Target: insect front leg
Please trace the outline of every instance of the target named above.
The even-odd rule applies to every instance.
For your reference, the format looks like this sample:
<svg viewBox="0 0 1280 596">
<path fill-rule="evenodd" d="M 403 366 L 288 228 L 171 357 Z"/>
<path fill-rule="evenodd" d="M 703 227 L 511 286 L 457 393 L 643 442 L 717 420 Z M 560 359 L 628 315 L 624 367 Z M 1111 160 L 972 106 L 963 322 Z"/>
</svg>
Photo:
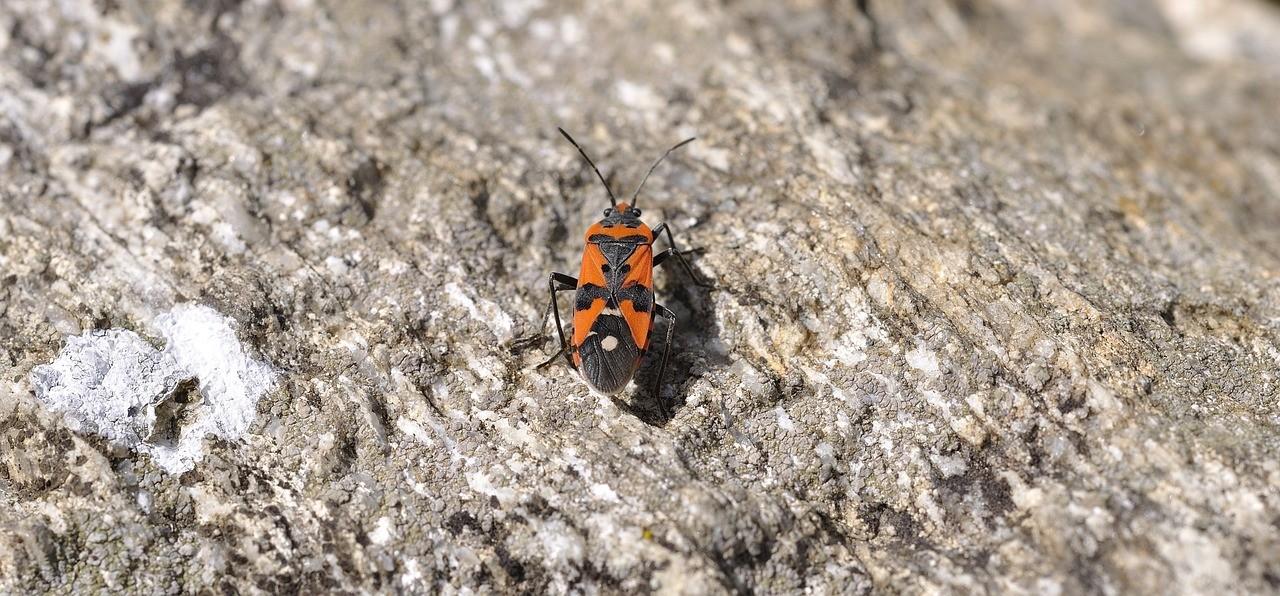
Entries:
<svg viewBox="0 0 1280 596">
<path fill-rule="evenodd" d="M 535 368 L 541 368 L 547 366 L 562 354 L 572 368 L 573 362 L 569 355 L 570 346 L 566 339 L 559 313 L 557 296 L 560 291 L 576 289 L 578 282 L 576 278 L 562 273 L 552 272 L 549 278 L 549 298 L 548 309 L 553 313 L 561 346 L 560 350 L 549 359 Z M 546 314 L 544 313 L 543 324 L 545 329 Z"/>
<path fill-rule="evenodd" d="M 665 345 L 658 373 L 654 381 L 654 385 L 651 394 L 658 402 L 664 416 L 670 418 L 671 414 L 661 396 L 661 388 L 672 345 L 676 323 L 675 315 L 667 307 L 654 303 L 654 317 L 664 317 L 668 322 Z"/>
<path fill-rule="evenodd" d="M 696 285 L 709 288 L 715 286 L 711 283 L 704 280 L 698 275 L 697 275 L 684 257 L 684 253 L 678 249 L 674 240 L 672 233 L 666 223 L 662 223 L 652 230 L 655 238 L 660 234 L 665 232 L 668 243 L 671 247 L 654 255 L 653 264 L 656 267 L 660 265 L 670 257 L 674 255 L 680 264 Z"/>
</svg>

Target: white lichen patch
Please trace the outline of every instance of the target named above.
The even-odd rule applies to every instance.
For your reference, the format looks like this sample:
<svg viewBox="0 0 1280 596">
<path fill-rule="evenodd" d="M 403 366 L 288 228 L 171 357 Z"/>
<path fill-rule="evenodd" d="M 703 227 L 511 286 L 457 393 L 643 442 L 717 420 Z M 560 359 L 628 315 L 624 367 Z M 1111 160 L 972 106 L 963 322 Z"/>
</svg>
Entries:
<svg viewBox="0 0 1280 596">
<path fill-rule="evenodd" d="M 513 489 L 504 487 L 499 487 L 494 484 L 489 474 L 482 472 L 467 472 L 466 477 L 468 487 L 473 491 L 489 497 L 496 497 L 502 507 L 509 507 L 515 503 L 518 495 Z"/>
<path fill-rule="evenodd" d="M 418 560 L 414 558 L 410 558 L 404 561 L 404 571 L 400 578 L 400 584 L 402 587 L 409 588 L 420 584 L 424 576 L 421 570 Z"/>
<path fill-rule="evenodd" d="M 514 321 L 502 309 L 497 303 L 483 299 L 473 300 L 461 286 L 451 281 L 444 288 L 451 303 L 466 310 L 472 319 L 485 325 L 493 332 L 500 342 L 509 341 L 513 336 Z"/>
<path fill-rule="evenodd" d="M 396 535 L 392 521 L 388 517 L 384 516 L 378 519 L 374 529 L 368 535 L 369 539 L 373 544 L 381 546 L 388 544 Z"/>
<path fill-rule="evenodd" d="M 115 442 L 132 445 L 146 440 L 152 432 L 156 418 L 156 407 L 170 396 L 185 377 L 171 357 L 157 350 L 132 331 L 113 330 L 93 331 L 69 339 L 58 359 L 51 364 L 36 367 L 31 374 L 31 382 L 39 399 L 55 410 L 68 412 L 67 425 L 77 432 L 98 434 Z"/>
<path fill-rule="evenodd" d="M 544 523 L 538 528 L 537 537 L 542 547 L 547 562 L 551 563 L 556 567 L 564 567 L 581 562 L 585 549 L 585 544 L 581 535 L 561 520 L 554 519 Z"/>
<path fill-rule="evenodd" d="M 909 366 L 919 371 L 927 378 L 931 378 L 939 376 L 940 372 L 940 366 L 936 354 L 931 351 L 921 342 L 915 349 L 906 353 L 906 360 Z"/>
<path fill-rule="evenodd" d="M 778 406 L 775 410 L 778 428 L 786 432 L 791 432 L 795 431 L 795 424 L 785 409 L 780 406 Z"/>
<path fill-rule="evenodd" d="M 30 376 L 37 398 L 53 410 L 65 413 L 68 426 L 77 432 L 98 434 L 113 442 L 150 455 L 159 467 L 173 474 L 191 470 L 204 456 L 203 439 L 208 436 L 237 441 L 247 430 L 255 417 L 257 400 L 275 385 L 276 374 L 270 365 L 249 358 L 236 336 L 230 319 L 205 306 L 181 305 L 155 319 L 153 327 L 168 344 L 160 351 L 132 331 L 117 329 L 94 331 L 70 338 L 55 362 L 34 368 Z M 185 381 L 193 382 L 199 391 L 197 396 L 183 389 Z"/>
<path fill-rule="evenodd" d="M 617 494 L 608 484 L 600 483 L 596 483 L 591 486 L 590 491 L 593 496 L 599 500 L 611 502 L 620 502 L 619 496 Z"/>
</svg>

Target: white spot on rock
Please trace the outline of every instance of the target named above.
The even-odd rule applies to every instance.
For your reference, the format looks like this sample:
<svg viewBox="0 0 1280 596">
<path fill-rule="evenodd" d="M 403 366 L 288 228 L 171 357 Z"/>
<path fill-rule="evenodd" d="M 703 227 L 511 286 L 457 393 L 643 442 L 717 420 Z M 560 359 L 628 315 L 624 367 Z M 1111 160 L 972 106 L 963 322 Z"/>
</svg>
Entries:
<svg viewBox="0 0 1280 596">
<path fill-rule="evenodd" d="M 551 520 L 541 525 L 537 532 L 537 537 L 543 548 L 543 554 L 546 560 L 562 566 L 580 562 L 583 556 L 585 548 L 584 540 L 575 530 L 559 520 Z"/>
<path fill-rule="evenodd" d="M 467 472 L 466 477 L 469 488 L 478 493 L 491 497 L 497 498 L 501 506 L 506 507 L 511 506 L 515 502 L 517 495 L 513 489 L 495 486 L 487 473 L 481 472 Z"/>
<path fill-rule="evenodd" d="M 411 587 L 419 584 L 424 577 L 417 559 L 411 558 L 405 561 L 404 572 L 401 576 L 400 583 L 402 587 Z"/>
<path fill-rule="evenodd" d="M 374 530 L 368 533 L 369 540 L 373 543 L 380 546 L 388 544 L 395 535 L 391 520 L 384 515 L 377 520 Z"/>
<path fill-rule="evenodd" d="M 908 365 L 924 374 L 927 377 L 937 377 L 940 373 L 940 367 L 936 354 L 928 350 L 922 342 L 917 348 L 906 353 L 906 360 Z"/>
<path fill-rule="evenodd" d="M 791 432 L 795 430 L 795 426 L 793 421 L 785 409 L 780 406 L 776 408 L 775 413 L 777 417 L 777 424 L 780 429 L 787 432 Z"/>
<path fill-rule="evenodd" d="M 532 13 L 539 9 L 544 3 L 540 0 L 510 0 L 499 4 L 499 10 L 503 23 L 506 27 L 514 29 L 524 25 Z"/>
<path fill-rule="evenodd" d="M 436 442 L 425 429 L 418 423 L 404 416 L 397 418 L 396 427 L 400 431 L 416 440 L 429 446 L 433 446 Z"/>
<path fill-rule="evenodd" d="M 584 28 L 578 19 L 573 16 L 566 16 L 560 20 L 560 36 L 565 45 L 573 45 L 578 43 L 583 39 L 585 32 Z"/>
<path fill-rule="evenodd" d="M 950 478 L 962 475 L 967 471 L 968 467 L 967 461 L 963 458 L 957 455 L 937 454 L 930 454 L 929 459 L 938 469 L 944 478 Z"/>
<path fill-rule="evenodd" d="M 655 111 L 665 107 L 667 101 L 649 86 L 624 80 L 619 80 L 615 87 L 618 99 L 624 105 L 638 111 Z"/>
<path fill-rule="evenodd" d="M 134 41 L 140 33 L 136 27 L 113 20 L 104 21 L 102 28 L 106 43 L 98 46 L 109 63 L 113 66 L 120 77 L 127 81 L 134 81 L 140 79 L 142 69 L 140 57 L 134 48 Z"/>
<path fill-rule="evenodd" d="M 473 300 L 461 286 L 454 282 L 449 282 L 444 288 L 451 303 L 467 310 L 473 319 L 486 325 L 497 337 L 499 341 L 504 342 L 514 337 L 513 331 L 514 323 L 510 316 L 505 313 L 498 304 L 485 299 Z"/>
<path fill-rule="evenodd" d="M 78 432 L 96 433 L 115 443 L 150 455 L 158 466 L 172 474 L 191 470 L 204 456 L 203 438 L 210 435 L 234 442 L 247 431 L 255 416 L 258 399 L 275 385 L 277 375 L 270 365 L 249 358 L 236 336 L 232 320 L 203 305 L 180 305 L 153 321 L 154 328 L 168 344 L 160 351 L 131 331 L 119 329 L 92 331 L 70 338 L 54 362 L 34 368 L 30 376 L 37 398 L 52 410 L 65 413 L 68 426 Z M 198 399 L 179 404 L 181 383 L 194 380 L 199 390 Z"/>
<path fill-rule="evenodd" d="M 596 483 L 591 486 L 590 491 L 593 496 L 601 500 L 612 502 L 619 502 L 619 498 L 615 491 L 611 487 L 606 484 L 600 483 Z"/>
</svg>

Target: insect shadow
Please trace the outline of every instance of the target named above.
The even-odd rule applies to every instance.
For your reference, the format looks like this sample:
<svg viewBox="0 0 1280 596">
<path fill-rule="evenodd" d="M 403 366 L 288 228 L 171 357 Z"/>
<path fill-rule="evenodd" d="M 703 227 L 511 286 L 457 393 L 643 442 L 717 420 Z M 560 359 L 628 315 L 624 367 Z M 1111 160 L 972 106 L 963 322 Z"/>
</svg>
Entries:
<svg viewBox="0 0 1280 596">
<path fill-rule="evenodd" d="M 656 299 L 676 314 L 676 328 L 672 336 L 673 345 L 663 380 L 656 379 L 663 350 L 667 347 L 665 321 L 653 332 L 654 338 L 649 351 L 635 377 L 631 391 L 612 396 L 614 404 L 652 426 L 665 426 L 684 406 L 687 387 L 692 381 L 716 367 L 728 365 L 728 358 L 719 351 L 706 349 L 720 342 L 713 292 L 724 291 L 711 285 L 697 284 L 680 266 L 670 266 L 654 274 L 660 291 Z M 702 279 L 712 279 L 700 270 L 696 257 L 689 263 Z M 706 252 L 702 247 L 685 251 L 686 255 Z M 652 394 L 656 385 L 658 394 Z"/>
</svg>

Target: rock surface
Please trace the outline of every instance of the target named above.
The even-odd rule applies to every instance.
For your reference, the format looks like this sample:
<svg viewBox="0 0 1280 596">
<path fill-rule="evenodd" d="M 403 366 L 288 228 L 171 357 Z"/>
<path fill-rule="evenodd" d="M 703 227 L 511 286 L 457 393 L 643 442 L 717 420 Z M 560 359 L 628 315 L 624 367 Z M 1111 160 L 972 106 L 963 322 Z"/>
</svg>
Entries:
<svg viewBox="0 0 1280 596">
<path fill-rule="evenodd" d="M 1280 590 L 1280 130 L 1280 16 L 1275 5 L 1243 1 L 925 2 L 353 2 L 334 0 L 6 0 L 0 8 L 0 591 L 193 591 L 869 592 L 1259 592 Z M 169 474 L 149 454 L 99 435 L 50 408 L 34 374 L 84 334 L 125 333 L 162 350 L 156 319 L 195 303 L 230 319 L 243 350 L 279 375 L 241 438 L 210 435 L 193 470 Z M 620 189 L 632 187 L 650 161 L 679 138 L 700 136 L 650 178 L 640 203 L 650 224 L 669 221 L 716 289 L 697 289 L 676 269 L 657 275 L 658 295 L 679 317 L 665 417 L 646 389 L 653 367 L 616 400 L 594 396 L 562 365 L 535 371 L 555 342 L 537 342 L 548 270 L 576 273 L 582 232 L 606 204 L 598 184 L 554 129 L 573 130 Z M 210 399 L 228 379 L 203 366 L 194 400 Z"/>
</svg>

